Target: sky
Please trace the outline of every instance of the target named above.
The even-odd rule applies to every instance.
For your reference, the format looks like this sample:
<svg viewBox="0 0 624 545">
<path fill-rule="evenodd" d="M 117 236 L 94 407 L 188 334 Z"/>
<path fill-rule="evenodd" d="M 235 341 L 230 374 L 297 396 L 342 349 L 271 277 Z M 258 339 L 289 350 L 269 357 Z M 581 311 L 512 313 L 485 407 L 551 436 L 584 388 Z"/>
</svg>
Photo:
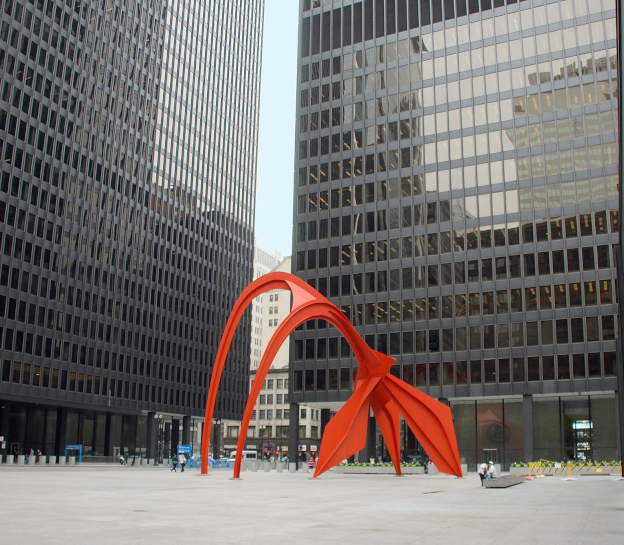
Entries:
<svg viewBox="0 0 624 545">
<path fill-rule="evenodd" d="M 270 252 L 276 249 L 285 257 L 292 254 L 292 232 L 293 182 L 296 106 L 298 18 L 298 2 L 294 0 L 265 0 L 265 10 L 260 114 L 255 233 L 258 247 Z"/>
</svg>

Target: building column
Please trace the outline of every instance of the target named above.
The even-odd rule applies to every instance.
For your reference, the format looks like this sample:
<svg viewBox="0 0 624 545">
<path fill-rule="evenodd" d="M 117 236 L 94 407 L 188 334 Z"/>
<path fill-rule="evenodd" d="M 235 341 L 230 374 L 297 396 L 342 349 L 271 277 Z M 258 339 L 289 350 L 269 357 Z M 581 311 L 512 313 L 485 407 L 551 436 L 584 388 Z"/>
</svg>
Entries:
<svg viewBox="0 0 624 545">
<path fill-rule="evenodd" d="M 8 453 L 9 445 L 9 436 L 8 438 L 10 420 L 11 406 L 8 402 L 4 402 L 1 409 L 0 430 L 0 437 L 4 438 L 5 445 L 4 448 L 0 441 L 0 463 L 5 461 L 4 456 Z"/>
<path fill-rule="evenodd" d="M 183 421 L 182 444 L 186 445 L 190 445 L 191 429 L 191 416 L 183 416 Z"/>
<path fill-rule="evenodd" d="M 164 427 L 164 436 L 163 455 L 166 459 L 171 457 L 172 439 L 172 424 L 168 422 L 165 422 Z"/>
<path fill-rule="evenodd" d="M 374 416 L 369 416 L 367 426 L 366 445 L 364 449 L 355 454 L 353 461 L 357 463 L 369 463 L 371 457 L 376 460 L 376 422 Z"/>
<path fill-rule="evenodd" d="M 221 448 L 222 424 L 220 419 L 215 419 L 217 420 L 213 420 L 212 428 L 213 438 L 212 442 L 213 458 L 216 459 L 220 459 L 221 455 Z"/>
<path fill-rule="evenodd" d="M 56 441 L 56 456 L 65 456 L 65 446 L 67 443 L 66 437 L 67 433 L 67 424 L 68 410 L 65 408 L 61 408 L 57 410 L 57 418 Z"/>
<path fill-rule="evenodd" d="M 530 462 L 534 461 L 534 448 L 533 425 L 533 399 L 531 394 L 525 394 L 523 397 L 523 418 L 524 440 L 524 462 Z"/>
<path fill-rule="evenodd" d="M 288 438 L 289 450 L 288 454 L 289 460 L 289 464 L 295 464 L 295 468 L 298 466 L 296 465 L 299 460 L 299 403 L 290 403 L 289 430 L 289 440 Z"/>
<path fill-rule="evenodd" d="M 177 456 L 177 449 L 180 442 L 180 436 L 179 432 L 180 420 L 178 419 L 172 419 L 171 432 L 171 455 L 176 454 Z"/>
<path fill-rule="evenodd" d="M 106 416 L 105 448 L 106 457 L 114 457 L 114 439 L 116 435 L 116 427 L 118 419 L 116 419 L 112 413 L 107 413 Z"/>
<path fill-rule="evenodd" d="M 320 438 L 322 439 L 325 429 L 328 423 L 330 422 L 331 418 L 331 411 L 328 409 L 321 409 L 320 422 L 321 426 L 320 427 Z"/>
<path fill-rule="evenodd" d="M 157 450 L 158 428 L 158 422 L 155 418 L 156 414 L 155 412 L 149 412 L 147 416 L 147 450 L 146 454 L 148 459 L 157 459 Z"/>
<path fill-rule="evenodd" d="M 624 391 L 616 391 L 615 393 L 616 425 L 617 455 L 619 460 L 621 461 L 623 457 L 622 453 L 624 450 L 623 440 L 624 432 L 623 428 L 624 420 Z M 621 369 L 618 371 L 618 375 L 622 373 Z"/>
<path fill-rule="evenodd" d="M 619 243 L 615 246 L 618 298 L 620 303 L 618 312 L 619 318 L 619 342 L 617 342 L 616 351 L 617 380 L 616 403 L 618 448 L 621 465 L 621 470 L 624 470 L 624 355 L 622 345 L 624 334 L 624 235 L 620 221 L 624 212 L 624 192 L 620 190 L 619 195 Z M 616 13 L 618 30 L 617 34 L 618 48 L 618 72 L 617 77 L 618 89 L 622 88 L 624 76 L 622 68 L 622 51 L 624 51 L 624 34 L 622 30 L 624 22 L 624 10 L 620 1 Z M 618 111 L 619 133 L 618 154 L 620 158 L 618 166 L 618 172 L 621 181 L 623 176 L 624 136 L 624 109 L 620 107 Z"/>
<path fill-rule="evenodd" d="M 376 445 L 377 429 L 377 424 L 374 416 L 369 416 L 368 422 L 367 439 L 366 443 L 367 443 L 366 449 L 368 453 L 368 457 L 363 461 L 367 463 L 370 461 L 370 458 L 377 459 Z"/>
</svg>

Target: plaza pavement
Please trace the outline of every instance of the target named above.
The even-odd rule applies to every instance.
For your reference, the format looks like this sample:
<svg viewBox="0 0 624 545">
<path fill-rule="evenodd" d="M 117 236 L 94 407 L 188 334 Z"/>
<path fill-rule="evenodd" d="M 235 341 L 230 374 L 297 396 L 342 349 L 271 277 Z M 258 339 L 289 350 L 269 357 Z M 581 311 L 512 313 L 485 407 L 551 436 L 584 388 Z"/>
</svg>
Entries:
<svg viewBox="0 0 624 545">
<path fill-rule="evenodd" d="M 296 543 L 385 544 L 421 543 L 425 544 L 572 543 L 623 543 L 624 483 L 609 476 L 584 476 L 568 482 L 559 477 L 548 477 L 505 489 L 481 489 L 475 472 L 463 479 L 446 476 L 335 475 L 331 472 L 314 481 L 307 472 L 285 473 L 244 472 L 242 481 L 230 480 L 231 470 L 218 470 L 208 477 L 197 477 L 197 469 L 175 474 L 164 468 L 121 467 L 112 465 L 65 468 L 0 467 L 0 543 L 73 544 L 247 543 L 281 545 Z"/>
</svg>

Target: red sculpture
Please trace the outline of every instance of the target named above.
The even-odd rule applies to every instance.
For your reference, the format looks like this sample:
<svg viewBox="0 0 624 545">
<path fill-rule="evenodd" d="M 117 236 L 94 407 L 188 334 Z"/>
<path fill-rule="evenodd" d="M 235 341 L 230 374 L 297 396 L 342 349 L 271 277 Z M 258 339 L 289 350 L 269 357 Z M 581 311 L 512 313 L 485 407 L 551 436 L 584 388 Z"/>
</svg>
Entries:
<svg viewBox="0 0 624 545">
<path fill-rule="evenodd" d="M 228 320 L 217 354 L 210 383 L 203 431 L 201 473 L 207 475 L 209 441 L 218 388 L 229 348 L 237 326 L 247 307 L 255 298 L 265 292 L 279 289 L 290 290 L 293 295 L 292 311 L 277 329 L 267 346 L 254 380 L 245 410 L 238 441 L 233 478 L 239 478 L 243 451 L 249 425 L 256 401 L 274 358 L 284 341 L 299 325 L 309 320 L 323 319 L 335 326 L 349 343 L 359 364 L 354 384 L 353 394 L 325 428 L 314 475 L 315 478 L 365 447 L 369 412 L 372 408 L 397 474 L 401 475 L 400 460 L 400 414 L 402 416 L 437 468 L 444 473 L 462 476 L 460 460 L 450 408 L 388 373 L 395 360 L 370 348 L 339 309 L 309 285 L 294 275 L 279 272 L 265 275 L 251 283 L 243 292 L 237 301 Z"/>
</svg>

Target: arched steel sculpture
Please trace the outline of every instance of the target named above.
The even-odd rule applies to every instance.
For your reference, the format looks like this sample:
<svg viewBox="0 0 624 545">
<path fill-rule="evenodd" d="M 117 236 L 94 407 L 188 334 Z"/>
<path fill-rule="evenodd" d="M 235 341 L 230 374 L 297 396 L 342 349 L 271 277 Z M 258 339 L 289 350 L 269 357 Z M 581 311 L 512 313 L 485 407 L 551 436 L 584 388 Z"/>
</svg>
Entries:
<svg viewBox="0 0 624 545">
<path fill-rule="evenodd" d="M 201 473 L 207 475 L 209 442 L 217 393 L 226 359 L 236 328 L 248 305 L 258 296 L 268 291 L 283 289 L 292 292 L 293 300 L 291 313 L 280 325 L 269 342 L 257 371 L 246 406 L 238 440 L 233 478 L 240 478 L 242 455 L 249 425 L 256 401 L 274 358 L 284 341 L 299 325 L 309 320 L 323 319 L 335 326 L 349 343 L 359 364 L 354 384 L 353 394 L 325 428 L 314 476 L 315 478 L 365 447 L 369 410 L 372 409 L 388 448 L 396 473 L 400 476 L 400 415 L 404 419 L 433 462 L 441 472 L 462 477 L 460 460 L 450 408 L 391 375 L 389 371 L 395 360 L 370 348 L 339 309 L 309 285 L 294 275 L 276 272 L 265 275 L 250 284 L 239 297 L 228 320 L 217 354 L 210 383 L 203 431 Z"/>
</svg>

